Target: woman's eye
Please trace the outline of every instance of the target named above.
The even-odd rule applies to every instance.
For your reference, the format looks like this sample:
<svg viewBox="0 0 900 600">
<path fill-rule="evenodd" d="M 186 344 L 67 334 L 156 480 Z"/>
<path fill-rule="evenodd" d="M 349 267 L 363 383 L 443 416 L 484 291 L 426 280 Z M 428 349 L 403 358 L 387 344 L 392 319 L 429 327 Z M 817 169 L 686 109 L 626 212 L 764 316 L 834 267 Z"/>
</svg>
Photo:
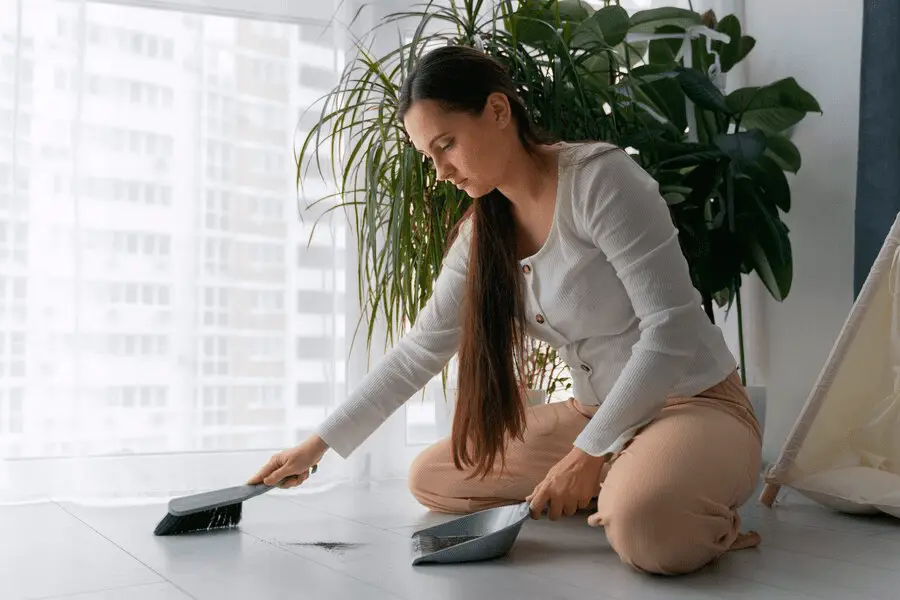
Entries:
<svg viewBox="0 0 900 600">
<path fill-rule="evenodd" d="M 450 141 L 441 147 L 442 152 L 443 151 L 446 151 L 450 149 L 452 147 L 453 143 L 453 141 Z"/>
</svg>

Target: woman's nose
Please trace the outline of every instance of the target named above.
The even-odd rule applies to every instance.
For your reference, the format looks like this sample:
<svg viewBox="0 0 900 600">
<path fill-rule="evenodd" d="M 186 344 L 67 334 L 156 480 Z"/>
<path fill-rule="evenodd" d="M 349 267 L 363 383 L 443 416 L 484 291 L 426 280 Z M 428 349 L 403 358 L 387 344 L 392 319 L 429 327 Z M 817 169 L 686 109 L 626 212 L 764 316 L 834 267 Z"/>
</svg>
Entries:
<svg viewBox="0 0 900 600">
<path fill-rule="evenodd" d="M 439 181 L 445 181 L 449 179 L 454 170 L 451 166 L 445 163 L 441 162 L 435 162 L 436 175 Z"/>
</svg>

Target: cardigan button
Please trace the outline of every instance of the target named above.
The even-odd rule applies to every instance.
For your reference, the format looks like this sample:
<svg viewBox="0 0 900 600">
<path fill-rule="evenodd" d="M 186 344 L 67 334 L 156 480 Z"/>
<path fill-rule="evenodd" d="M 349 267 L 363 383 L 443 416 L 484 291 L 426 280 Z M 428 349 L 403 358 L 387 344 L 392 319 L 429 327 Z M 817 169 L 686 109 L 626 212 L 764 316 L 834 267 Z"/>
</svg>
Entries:
<svg viewBox="0 0 900 600">
<path fill-rule="evenodd" d="M 536 320 L 539 324 L 543 324 L 545 319 L 544 318 L 541 314 L 537 314 L 536 316 Z"/>
<path fill-rule="evenodd" d="M 591 368 L 588 364 L 582 363 L 580 366 L 581 369 L 586 372 L 589 373 L 591 372 Z"/>
<path fill-rule="evenodd" d="M 529 274 L 531 271 L 531 267 L 527 264 L 523 266 L 522 269 L 525 274 Z"/>
</svg>

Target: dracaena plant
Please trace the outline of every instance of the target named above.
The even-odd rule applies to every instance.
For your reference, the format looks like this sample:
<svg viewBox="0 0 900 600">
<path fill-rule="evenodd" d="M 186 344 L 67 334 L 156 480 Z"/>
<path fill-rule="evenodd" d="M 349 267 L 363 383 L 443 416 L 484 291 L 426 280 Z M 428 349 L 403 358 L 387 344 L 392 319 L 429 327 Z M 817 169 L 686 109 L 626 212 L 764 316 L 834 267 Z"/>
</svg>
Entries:
<svg viewBox="0 0 900 600">
<path fill-rule="evenodd" d="M 360 303 L 365 316 L 358 325 L 367 327 L 367 344 L 371 344 L 375 323 L 382 320 L 386 327 L 386 344 L 392 343 L 415 318 L 433 291 L 433 284 L 439 272 L 449 233 L 471 204 L 471 199 L 448 183 L 437 181 L 432 166 L 412 147 L 396 115 L 400 83 L 420 55 L 436 45 L 460 44 L 482 48 L 508 67 L 531 114 L 544 129 L 561 139 L 605 139 L 615 142 L 617 136 L 616 113 L 609 111 L 609 103 L 615 101 L 616 93 L 591 65 L 591 61 L 604 53 L 600 49 L 575 51 L 568 47 L 566 34 L 554 34 L 558 21 L 567 19 L 565 2 L 538 10 L 536 6 L 466 0 L 445 6 L 423 5 L 418 9 L 392 14 L 376 25 L 373 34 L 398 27 L 407 34 L 395 49 L 376 55 L 360 40 L 354 57 L 343 71 L 337 84 L 324 99 L 319 119 L 297 149 L 298 185 L 302 185 L 305 175 L 320 168 L 320 157 L 324 151 L 334 168 L 331 174 L 337 191 L 312 203 L 328 202 L 332 209 L 347 209 L 358 251 Z M 549 31 L 558 43 L 529 45 L 520 40 L 516 29 Z M 546 362 L 548 370 L 559 362 Z"/>
<path fill-rule="evenodd" d="M 347 209 L 356 240 L 361 308 L 370 344 L 375 321 L 384 320 L 388 345 L 413 321 L 431 294 L 450 232 L 472 201 L 452 185 L 437 181 L 432 167 L 412 147 L 395 115 L 400 85 L 417 58 L 436 45 L 461 44 L 480 48 L 505 64 L 536 123 L 560 141 L 602 140 L 628 148 L 636 160 L 657 179 L 670 208 L 695 285 L 711 318 L 713 304 L 728 306 L 737 299 L 740 334 L 740 276 L 755 272 L 778 301 L 788 295 L 793 273 L 788 231 L 779 214 L 790 209 L 790 191 L 784 171 L 797 172 L 802 161 L 787 132 L 809 112 L 819 110 L 817 102 L 791 78 L 722 94 L 708 75 L 716 54 L 724 74 L 746 57 L 755 44 L 732 14 L 716 23 L 714 15 L 667 7 L 629 14 L 614 1 L 597 8 L 578 0 L 452 1 L 443 5 L 424 4 L 415 9 L 388 15 L 371 32 L 401 37 L 394 49 L 375 55 L 362 39 L 334 89 L 325 97 L 320 118 L 298 148 L 298 184 L 324 151 L 334 168 L 337 203 L 326 197 L 335 207 Z M 703 23 L 729 36 L 729 43 L 713 42 L 710 54 L 702 37 L 690 43 L 692 68 L 676 59 L 681 39 L 634 42 L 630 34 L 680 34 Z M 533 381 L 554 382 L 560 359 L 536 350 Z M 692 111 L 697 130 L 688 131 L 688 110 Z"/>
</svg>

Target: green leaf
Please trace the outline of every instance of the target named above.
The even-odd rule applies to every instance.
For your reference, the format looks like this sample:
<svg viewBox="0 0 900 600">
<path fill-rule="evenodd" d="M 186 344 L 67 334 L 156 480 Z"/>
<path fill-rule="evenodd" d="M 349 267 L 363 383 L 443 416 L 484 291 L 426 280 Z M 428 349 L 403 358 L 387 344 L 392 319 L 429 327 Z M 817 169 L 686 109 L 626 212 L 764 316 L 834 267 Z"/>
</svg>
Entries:
<svg viewBox="0 0 900 600">
<path fill-rule="evenodd" d="M 818 103 L 812 95 L 801 87 L 792 76 L 761 87 L 746 87 L 731 92 L 726 98 L 726 103 L 733 114 L 740 115 L 742 126 L 748 129 L 758 128 L 768 132 L 779 132 L 797 123 L 809 112 L 822 112 Z"/>
<path fill-rule="evenodd" d="M 730 58 L 730 65 L 726 72 L 746 58 L 755 47 L 756 43 L 756 39 L 751 36 L 742 36 L 739 43 L 736 54 Z"/>
<path fill-rule="evenodd" d="M 721 211 L 711 216 L 709 210 L 711 203 L 705 189 L 706 183 L 716 179 L 715 171 L 718 167 L 713 164 L 697 168 L 699 175 L 695 178 L 698 186 L 686 202 L 672 208 L 679 232 L 679 242 L 688 261 L 692 281 L 695 287 L 704 294 L 712 294 L 732 284 L 735 279 L 735 274 L 740 269 L 741 253 L 740 239 L 723 227 L 711 227 L 714 222 L 721 219 Z"/>
<path fill-rule="evenodd" d="M 629 18 L 626 10 L 618 6 L 613 5 L 602 8 L 580 23 L 574 32 L 570 45 L 574 48 L 589 50 L 599 48 L 616 46 L 623 42 L 629 30 Z"/>
<path fill-rule="evenodd" d="M 510 18 L 511 24 L 511 29 L 517 42 L 536 47 L 551 47 L 556 43 L 558 36 L 556 29 L 551 23 L 536 17 L 525 15 L 515 15 Z"/>
<path fill-rule="evenodd" d="M 594 12 L 593 6 L 581 0 L 561 0 L 557 2 L 550 0 L 524 0 L 510 17 L 510 28 L 515 37 L 523 43 L 538 46 L 549 44 L 555 44 L 558 35 L 562 34 L 563 39 L 568 39 L 577 26 Z"/>
<path fill-rule="evenodd" d="M 793 276 L 791 247 L 787 227 L 778 216 L 777 209 L 759 197 L 760 192 L 752 180 L 744 175 L 734 179 L 735 206 L 740 220 L 735 232 L 741 243 L 745 266 L 756 271 L 774 299 L 781 301 L 788 296 Z"/>
<path fill-rule="evenodd" d="M 668 206 L 675 206 L 683 202 L 687 199 L 683 194 L 675 192 L 670 192 L 663 195 Z"/>
<path fill-rule="evenodd" d="M 649 58 L 650 64 L 672 64 L 677 62 L 675 58 L 682 44 L 682 39 L 657 39 L 649 42 Z M 683 28 L 671 25 L 665 25 L 658 28 L 657 33 L 662 34 L 683 34 Z"/>
<path fill-rule="evenodd" d="M 593 21 L 600 21 L 600 26 L 605 42 L 610 46 L 616 46 L 624 42 L 630 27 L 629 17 L 627 11 L 619 6 L 613 5 L 602 8 L 592 15 L 588 20 Z"/>
<path fill-rule="evenodd" d="M 564 0 L 557 2 L 550 0 L 541 1 L 537 0 L 525 0 L 509 18 L 510 31 L 518 42 L 540 48 L 556 48 L 560 39 L 568 41 L 576 27 L 593 12 L 593 8 L 586 3 L 575 0 Z"/>
<path fill-rule="evenodd" d="M 666 169 L 692 167 L 711 161 L 719 160 L 722 156 L 722 152 L 713 147 L 707 147 L 696 145 L 700 149 L 682 154 L 678 155 L 670 156 L 661 160 L 653 166 L 657 168 L 668 168 Z"/>
<path fill-rule="evenodd" d="M 757 128 L 769 132 L 779 132 L 790 128 L 802 120 L 806 116 L 803 111 L 787 108 L 771 108 L 765 109 L 753 110 L 746 113 L 742 119 L 741 124 L 747 127 Z"/>
<path fill-rule="evenodd" d="M 622 84 L 616 88 L 622 94 L 621 88 L 625 87 L 632 88 L 637 87 L 645 96 L 644 101 L 649 100 L 656 111 L 662 114 L 673 123 L 679 132 L 683 132 L 687 126 L 685 107 L 685 95 L 677 81 L 672 76 L 672 69 L 674 65 L 651 65 L 638 66 L 631 70 L 630 75 L 622 79 Z"/>
<path fill-rule="evenodd" d="M 555 15 L 557 8 L 560 21 L 567 21 L 580 22 L 588 18 L 596 10 L 589 3 L 583 0 L 560 0 L 557 2 L 546 2 L 547 9 L 550 13 Z"/>
<path fill-rule="evenodd" d="M 725 114 L 730 114 L 730 109 L 726 102 L 725 97 L 705 74 L 697 70 L 678 67 L 675 71 L 675 77 L 684 92 L 698 107 L 708 110 Z"/>
<path fill-rule="evenodd" d="M 721 181 L 724 169 L 721 161 L 711 161 L 702 163 L 692 170 L 684 177 L 683 184 L 693 190 L 688 199 L 692 204 L 699 205 L 706 204 L 707 200 L 711 197 Z"/>
<path fill-rule="evenodd" d="M 718 134 L 714 136 L 713 143 L 734 162 L 740 165 L 756 160 L 763 155 L 766 148 L 767 138 L 761 130 L 752 130 L 726 134 Z"/>
<path fill-rule="evenodd" d="M 663 7 L 635 12 L 630 18 L 632 32 L 641 33 L 655 33 L 659 27 L 667 25 L 674 25 L 684 30 L 692 26 L 701 24 L 701 18 L 699 14 L 690 10 L 673 7 Z"/>
<path fill-rule="evenodd" d="M 789 212 L 791 207 L 791 190 L 783 171 L 777 163 L 764 154 L 754 161 L 744 166 L 742 171 L 748 175 L 758 191 L 758 197 L 770 206 L 776 207 L 785 212 Z"/>
<path fill-rule="evenodd" d="M 755 46 L 755 39 L 749 36 L 742 36 L 740 21 L 735 15 L 728 15 L 718 22 L 716 30 L 729 36 L 731 40 L 726 44 L 717 40 L 712 42 L 712 51 L 719 53 L 723 71 L 728 72 L 738 63 L 746 57 Z"/>
<path fill-rule="evenodd" d="M 779 133 L 768 133 L 766 155 L 774 161 L 782 169 L 793 173 L 797 173 L 801 167 L 802 163 L 801 155 L 798 149 L 789 138 Z"/>
<path fill-rule="evenodd" d="M 777 218 L 773 217 L 758 198 L 750 192 L 748 199 L 755 203 L 756 209 L 753 216 L 752 231 L 755 235 L 749 240 L 748 251 L 751 264 L 772 296 L 779 301 L 783 301 L 788 295 L 791 288 L 793 275 L 792 252 L 787 227 Z"/>
<path fill-rule="evenodd" d="M 691 193 L 692 189 L 688 187 L 681 185 L 660 185 L 660 192 L 665 194 L 671 192 L 682 194 L 687 194 Z"/>
<path fill-rule="evenodd" d="M 791 189 L 783 170 L 771 159 L 764 155 L 757 160 L 766 176 L 764 183 L 768 195 L 767 200 L 774 203 L 778 208 L 785 212 L 789 212 L 791 208 Z"/>
<path fill-rule="evenodd" d="M 581 61 L 580 69 L 587 77 L 592 78 L 598 83 L 600 89 L 607 89 L 610 65 L 609 56 L 607 52 L 593 54 Z"/>
</svg>

